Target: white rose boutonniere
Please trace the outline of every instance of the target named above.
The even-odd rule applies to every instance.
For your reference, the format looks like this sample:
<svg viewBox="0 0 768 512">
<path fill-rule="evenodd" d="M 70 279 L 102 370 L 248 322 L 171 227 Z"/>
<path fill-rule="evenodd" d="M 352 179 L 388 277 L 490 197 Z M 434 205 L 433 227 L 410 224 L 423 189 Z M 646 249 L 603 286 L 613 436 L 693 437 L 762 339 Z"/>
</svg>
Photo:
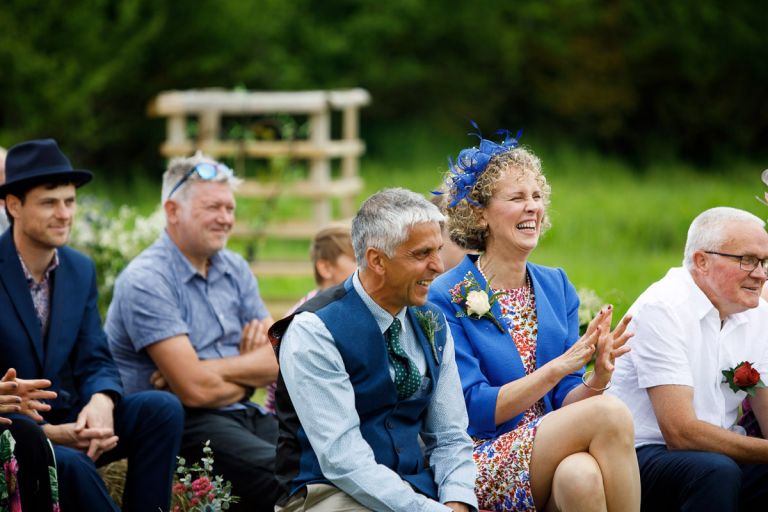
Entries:
<svg viewBox="0 0 768 512">
<path fill-rule="evenodd" d="M 485 289 L 481 288 L 473 274 L 469 272 L 462 281 L 457 284 L 449 291 L 453 302 L 464 307 L 464 311 L 460 311 L 456 313 L 456 317 L 460 318 L 464 316 L 475 319 L 480 319 L 484 318 L 490 320 L 503 334 L 505 330 L 491 312 L 492 307 L 502 293 L 491 293 L 490 284 L 490 279 Z"/>
<path fill-rule="evenodd" d="M 467 293 L 466 304 L 467 310 L 467 314 L 471 316 L 483 317 L 485 315 L 490 311 L 491 307 L 488 296 L 485 292 L 476 290 L 474 290 Z"/>
</svg>

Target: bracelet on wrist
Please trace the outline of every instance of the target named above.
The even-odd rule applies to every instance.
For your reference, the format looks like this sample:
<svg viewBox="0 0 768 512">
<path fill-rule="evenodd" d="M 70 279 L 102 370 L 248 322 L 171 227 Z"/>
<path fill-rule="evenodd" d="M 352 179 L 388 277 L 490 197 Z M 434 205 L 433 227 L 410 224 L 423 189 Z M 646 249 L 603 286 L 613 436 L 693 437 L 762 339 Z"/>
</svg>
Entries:
<svg viewBox="0 0 768 512">
<path fill-rule="evenodd" d="M 601 388 L 597 388 L 587 383 L 587 379 L 594 373 L 591 369 L 582 375 L 582 381 L 583 385 L 589 389 L 594 391 L 601 392 L 607 390 L 611 387 L 611 382 L 609 381 L 606 386 Z"/>
</svg>

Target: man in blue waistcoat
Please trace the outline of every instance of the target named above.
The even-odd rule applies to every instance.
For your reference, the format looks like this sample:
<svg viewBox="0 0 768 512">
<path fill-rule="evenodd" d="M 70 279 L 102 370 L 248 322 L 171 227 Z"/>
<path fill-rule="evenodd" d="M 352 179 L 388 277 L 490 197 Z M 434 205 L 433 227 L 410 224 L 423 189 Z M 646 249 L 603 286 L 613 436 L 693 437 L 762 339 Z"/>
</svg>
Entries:
<svg viewBox="0 0 768 512">
<path fill-rule="evenodd" d="M 277 348 L 281 367 L 277 390 L 277 412 L 280 424 L 276 475 L 285 493 L 276 510 L 285 511 L 377 510 L 476 511 L 471 439 L 466 435 L 467 417 L 454 356 L 454 346 L 442 312 L 427 303 L 427 290 L 432 280 L 444 270 L 440 257 L 442 215 L 436 207 L 421 196 L 404 189 L 387 189 L 368 198 L 352 222 L 352 236 L 358 271 L 344 283 L 322 293 L 302 306 L 296 314 L 275 324 L 269 334 Z"/>
</svg>

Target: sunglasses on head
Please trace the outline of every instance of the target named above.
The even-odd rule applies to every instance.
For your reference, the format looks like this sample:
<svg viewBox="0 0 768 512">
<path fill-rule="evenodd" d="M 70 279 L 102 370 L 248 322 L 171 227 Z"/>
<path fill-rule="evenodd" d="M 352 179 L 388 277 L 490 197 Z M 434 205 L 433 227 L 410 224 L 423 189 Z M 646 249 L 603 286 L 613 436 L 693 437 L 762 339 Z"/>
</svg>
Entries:
<svg viewBox="0 0 768 512">
<path fill-rule="evenodd" d="M 234 175 L 232 169 L 225 165 L 220 163 L 199 163 L 189 170 L 174 186 L 168 195 L 169 200 L 174 193 L 178 189 L 190 178 L 193 173 L 196 173 L 201 180 L 213 180 L 220 172 L 230 177 Z"/>
</svg>

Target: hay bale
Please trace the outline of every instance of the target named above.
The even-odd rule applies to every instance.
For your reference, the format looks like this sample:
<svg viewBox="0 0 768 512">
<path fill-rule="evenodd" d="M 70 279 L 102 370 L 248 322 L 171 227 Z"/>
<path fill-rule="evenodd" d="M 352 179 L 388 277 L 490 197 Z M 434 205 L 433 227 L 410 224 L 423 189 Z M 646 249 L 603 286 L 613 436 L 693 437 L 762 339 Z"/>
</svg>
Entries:
<svg viewBox="0 0 768 512">
<path fill-rule="evenodd" d="M 118 507 L 122 508 L 122 498 L 125 484 L 125 480 L 127 469 L 127 459 L 121 459 L 104 466 L 98 469 L 101 476 L 104 481 L 112 499 L 117 503 Z"/>
</svg>

